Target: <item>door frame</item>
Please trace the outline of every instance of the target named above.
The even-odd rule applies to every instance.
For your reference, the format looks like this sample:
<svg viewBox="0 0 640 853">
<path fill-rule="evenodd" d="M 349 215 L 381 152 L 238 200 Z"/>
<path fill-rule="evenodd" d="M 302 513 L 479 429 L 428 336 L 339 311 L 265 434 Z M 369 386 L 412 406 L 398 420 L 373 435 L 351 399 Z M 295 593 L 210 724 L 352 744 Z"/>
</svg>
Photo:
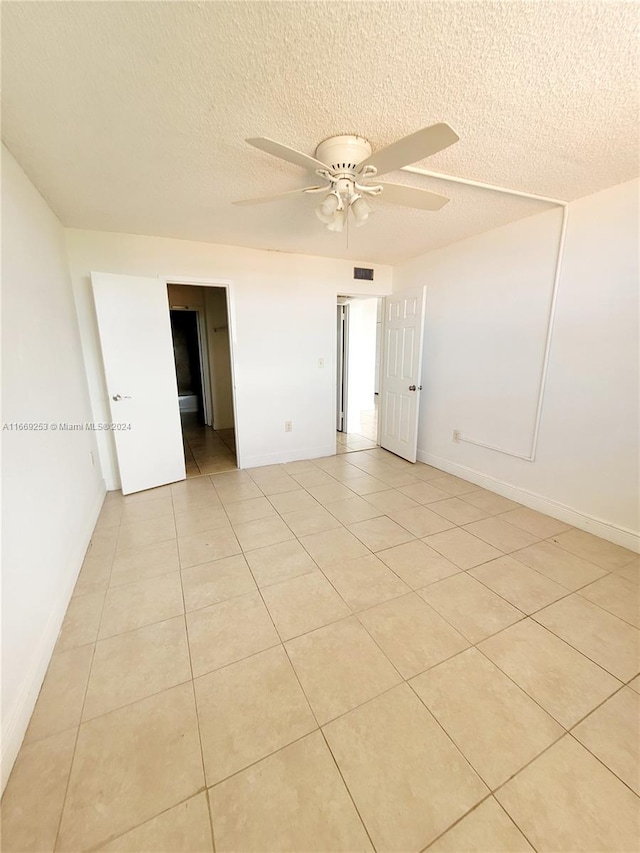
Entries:
<svg viewBox="0 0 640 853">
<path fill-rule="evenodd" d="M 213 425 L 213 415 L 212 392 L 210 366 L 206 322 L 206 309 L 202 311 L 196 308 L 197 316 L 198 342 L 200 362 L 201 381 L 203 392 L 203 403 L 205 424 L 211 428 Z"/>
<path fill-rule="evenodd" d="M 393 294 L 369 293 L 350 293 L 342 291 L 335 295 L 335 304 L 338 308 L 341 303 L 338 302 L 338 298 L 343 297 L 347 299 L 377 299 L 381 300 L 384 314 L 384 306 L 386 297 Z M 333 423 L 335 429 L 337 422 L 338 408 L 337 404 L 338 396 L 338 366 L 336 362 L 334 373 L 334 397 Z M 380 447 L 380 432 L 382 420 L 381 414 L 382 396 L 380 393 L 379 398 L 376 446 Z M 333 333 L 333 352 L 337 354 L 338 338 L 336 315 L 334 313 L 334 321 L 332 325 Z M 383 364 L 384 350 L 384 335 L 382 335 L 380 345 L 380 363 Z M 337 447 L 334 453 L 337 456 Z"/>
<path fill-rule="evenodd" d="M 241 441 L 241 432 L 238 414 L 236 395 L 236 348 L 235 299 L 234 286 L 232 280 L 184 276 L 180 275 L 159 275 L 158 280 L 167 288 L 169 284 L 224 288 L 226 292 L 227 316 L 229 339 L 231 374 L 232 408 L 233 408 L 236 462 L 238 469 L 242 468 Z"/>
<path fill-rule="evenodd" d="M 384 324 L 386 297 L 380 297 L 379 306 L 379 312 L 376 324 L 376 330 L 377 338 L 376 345 L 377 353 L 376 374 L 378 391 L 374 390 L 374 394 L 377 398 L 378 410 L 376 444 L 381 447 L 381 428 L 382 420 L 381 409 L 383 396 L 381 392 L 383 375 L 382 377 L 384 358 Z"/>
<path fill-rule="evenodd" d="M 341 410 L 342 416 L 340 423 L 341 427 L 337 432 L 346 432 L 348 397 L 348 358 L 347 358 L 349 343 L 349 302 L 336 304 L 341 314 L 337 320 L 336 335 L 337 368 L 336 373 L 336 428 L 338 424 L 338 418 Z M 338 346 L 341 341 L 342 347 Z"/>
</svg>

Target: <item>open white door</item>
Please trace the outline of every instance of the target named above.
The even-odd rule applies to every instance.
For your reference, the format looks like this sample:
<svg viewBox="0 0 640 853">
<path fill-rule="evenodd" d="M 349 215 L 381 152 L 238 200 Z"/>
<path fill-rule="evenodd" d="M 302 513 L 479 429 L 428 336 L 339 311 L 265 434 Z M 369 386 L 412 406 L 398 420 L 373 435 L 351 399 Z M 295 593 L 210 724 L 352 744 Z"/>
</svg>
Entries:
<svg viewBox="0 0 640 853">
<path fill-rule="evenodd" d="M 167 291 L 159 279 L 99 273 L 91 273 L 112 423 L 131 426 L 113 430 L 123 493 L 128 494 L 185 479 L 186 475 Z"/>
<path fill-rule="evenodd" d="M 382 447 L 411 462 L 416 462 L 424 325 L 425 287 L 404 291 L 384 299 L 384 346 L 382 380 L 382 394 L 380 442 Z"/>
</svg>

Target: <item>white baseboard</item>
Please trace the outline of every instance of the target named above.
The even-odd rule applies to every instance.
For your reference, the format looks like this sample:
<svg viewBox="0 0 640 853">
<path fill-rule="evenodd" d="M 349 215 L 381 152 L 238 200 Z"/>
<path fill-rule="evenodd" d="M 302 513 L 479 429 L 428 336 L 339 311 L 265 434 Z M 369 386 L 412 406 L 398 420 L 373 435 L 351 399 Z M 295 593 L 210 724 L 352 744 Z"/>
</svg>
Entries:
<svg viewBox="0 0 640 853">
<path fill-rule="evenodd" d="M 449 461 L 424 451 L 418 450 L 418 460 L 476 484 L 481 487 L 511 499 L 525 506 L 560 520 L 580 529 L 633 551 L 640 553 L 640 534 L 578 511 L 553 500 L 481 473 L 475 470 Z"/>
<path fill-rule="evenodd" d="M 263 466 L 324 457 L 335 455 L 336 451 L 335 442 L 325 446 L 298 450 L 294 451 L 281 451 L 277 453 L 269 454 L 264 454 L 242 457 L 242 468 L 248 468 L 261 467 Z"/>
<path fill-rule="evenodd" d="M 68 569 L 66 581 L 52 607 L 47 621 L 43 628 L 38 650 L 25 669 L 22 685 L 18 697 L 3 723 L 1 755 L 0 759 L 1 771 L 1 787 L 3 792 L 21 746 L 43 682 L 77 578 L 93 533 L 106 493 L 105 484 L 102 480 L 98 491 L 75 542 L 71 544 L 66 563 Z"/>
</svg>

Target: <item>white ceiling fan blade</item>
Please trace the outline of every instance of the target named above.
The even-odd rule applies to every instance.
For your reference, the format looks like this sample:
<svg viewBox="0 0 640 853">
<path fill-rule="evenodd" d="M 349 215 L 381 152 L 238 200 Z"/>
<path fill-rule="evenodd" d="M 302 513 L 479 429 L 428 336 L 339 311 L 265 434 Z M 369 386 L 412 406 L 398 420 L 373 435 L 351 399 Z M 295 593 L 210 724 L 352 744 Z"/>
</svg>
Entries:
<svg viewBox="0 0 640 853">
<path fill-rule="evenodd" d="M 308 170 L 313 171 L 320 169 L 332 171 L 330 167 L 316 159 L 303 153 L 268 138 L 249 138 L 246 142 L 259 149 L 267 153 Z"/>
<path fill-rule="evenodd" d="M 357 166 L 360 173 L 365 166 L 376 166 L 378 176 L 382 175 L 414 163 L 438 152 L 458 141 L 459 137 L 447 123 L 440 123 L 423 129 L 403 138 L 373 154 Z"/>
<path fill-rule="evenodd" d="M 274 201 L 303 193 L 312 192 L 316 192 L 324 190 L 328 191 L 329 187 L 315 186 L 292 190 L 269 196 L 264 196 L 250 199 L 246 199 L 232 202 L 235 205 L 242 206 L 255 205 Z"/>
<path fill-rule="evenodd" d="M 380 183 L 383 188 L 381 198 L 386 201 L 408 207 L 432 211 L 437 211 L 447 204 L 449 200 L 447 197 L 425 190 L 418 188 L 404 185 L 385 183 Z"/>
</svg>

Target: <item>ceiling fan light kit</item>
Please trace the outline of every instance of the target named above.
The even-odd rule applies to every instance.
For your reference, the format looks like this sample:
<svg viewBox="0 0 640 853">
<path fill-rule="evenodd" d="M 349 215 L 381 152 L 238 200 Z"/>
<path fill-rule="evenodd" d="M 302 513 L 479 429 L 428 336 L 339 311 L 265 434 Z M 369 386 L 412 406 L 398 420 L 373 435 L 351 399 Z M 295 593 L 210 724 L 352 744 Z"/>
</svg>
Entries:
<svg viewBox="0 0 640 853">
<path fill-rule="evenodd" d="M 357 226 L 361 226 L 368 220 L 371 210 L 369 206 L 361 195 L 356 195 L 351 199 L 350 208 L 354 216 L 355 222 Z"/>
<path fill-rule="evenodd" d="M 312 157 L 268 138 L 252 138 L 245 141 L 257 148 L 313 172 L 324 181 L 324 185 L 307 187 L 271 196 L 234 202 L 240 205 L 260 204 L 299 194 L 327 193 L 316 209 L 317 218 L 324 223 L 328 231 L 342 233 L 350 210 L 356 227 L 364 225 L 370 217 L 371 209 L 365 198 L 379 196 L 393 203 L 424 210 L 437 211 L 449 201 L 446 197 L 419 188 L 396 184 L 371 183 L 372 179 L 424 159 L 458 141 L 458 136 L 446 123 L 440 123 L 416 132 L 374 153 L 367 139 L 353 135 L 333 136 L 320 143 Z"/>
<path fill-rule="evenodd" d="M 341 198 L 336 192 L 331 192 L 320 205 L 321 212 L 326 216 L 331 216 L 341 205 Z"/>
<path fill-rule="evenodd" d="M 343 231 L 346 221 L 346 212 L 344 207 L 336 210 L 331 221 L 327 225 L 326 227 L 328 231 L 339 233 Z"/>
</svg>

